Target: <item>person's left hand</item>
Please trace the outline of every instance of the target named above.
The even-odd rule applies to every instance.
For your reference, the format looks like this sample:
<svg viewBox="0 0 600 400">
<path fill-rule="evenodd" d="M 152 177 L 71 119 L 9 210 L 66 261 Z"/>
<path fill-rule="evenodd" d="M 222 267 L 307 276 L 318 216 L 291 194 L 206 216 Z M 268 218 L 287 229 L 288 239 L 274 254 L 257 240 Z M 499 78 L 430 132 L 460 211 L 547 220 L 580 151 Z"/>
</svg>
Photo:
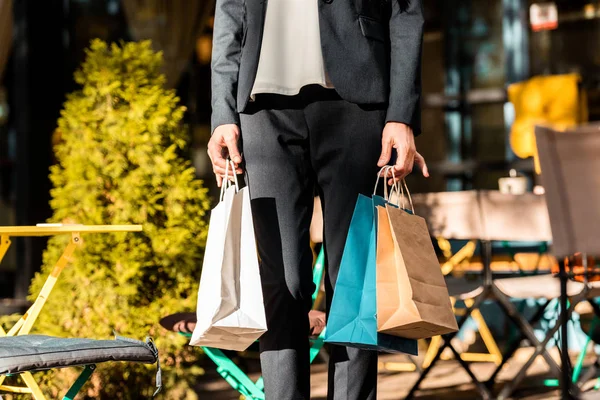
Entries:
<svg viewBox="0 0 600 400">
<path fill-rule="evenodd" d="M 408 125 L 396 122 L 387 122 L 382 135 L 382 150 L 378 165 L 380 167 L 387 165 L 391 158 L 392 154 L 392 149 L 395 149 L 397 153 L 397 158 L 392 170 L 396 180 L 401 180 L 411 173 L 414 165 L 419 167 L 424 177 L 429 177 L 428 169 L 424 158 L 416 150 L 413 131 Z M 394 179 L 390 179 L 388 184 L 393 185 Z"/>
</svg>

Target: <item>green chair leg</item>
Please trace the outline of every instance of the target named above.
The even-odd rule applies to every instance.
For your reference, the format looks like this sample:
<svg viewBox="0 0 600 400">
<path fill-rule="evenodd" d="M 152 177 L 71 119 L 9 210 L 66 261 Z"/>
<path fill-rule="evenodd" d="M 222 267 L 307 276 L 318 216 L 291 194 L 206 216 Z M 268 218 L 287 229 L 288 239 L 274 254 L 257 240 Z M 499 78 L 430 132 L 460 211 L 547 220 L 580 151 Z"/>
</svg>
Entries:
<svg viewBox="0 0 600 400">
<path fill-rule="evenodd" d="M 580 354 L 579 354 L 577 362 L 573 371 L 572 381 L 575 383 L 577 382 L 581 373 L 583 366 L 588 347 L 591 340 L 592 339 L 588 336 Z"/>
<path fill-rule="evenodd" d="M 77 395 L 83 386 L 89 379 L 92 374 L 96 368 L 96 365 L 92 364 L 85 366 L 82 372 L 66 394 L 63 398 L 63 400 L 74 400 Z"/>
<path fill-rule="evenodd" d="M 585 344 L 578 358 L 573 374 L 573 383 L 576 383 L 579 379 L 579 377 L 583 368 L 584 361 L 587 351 L 589 344 L 591 341 L 591 336 L 600 320 L 595 315 L 590 326 L 590 330 L 587 336 Z"/>
<path fill-rule="evenodd" d="M 217 366 L 217 371 L 232 387 L 243 395 L 250 399 L 264 400 L 265 398 L 263 390 L 256 385 L 237 365 L 220 350 L 218 349 L 203 347 L 205 353 Z"/>
<path fill-rule="evenodd" d="M 320 250 L 314 265 L 313 270 L 313 282 L 315 285 L 315 290 L 312 295 L 312 302 L 314 303 L 318 296 L 325 268 L 325 256 L 324 247 L 322 246 Z"/>
<path fill-rule="evenodd" d="M 256 381 L 256 387 L 263 392 L 264 392 L 264 380 L 262 376 Z"/>
<path fill-rule="evenodd" d="M 590 330 L 590 334 L 588 335 L 584 345 L 579 355 L 575 366 L 573 371 L 572 380 L 573 384 L 578 382 L 583 366 L 588 347 L 591 340 L 591 332 L 593 332 L 596 327 L 597 323 L 600 322 L 597 317 L 594 317 L 591 324 Z M 559 387 L 559 380 L 555 379 L 549 379 L 544 381 L 545 386 L 552 387 Z M 597 390 L 597 388 L 600 383 L 600 378 L 594 389 Z"/>
<path fill-rule="evenodd" d="M 310 363 L 312 364 L 315 359 L 319 353 L 324 344 L 324 341 L 326 329 L 323 329 L 323 330 L 319 336 L 313 341 L 310 350 Z"/>
</svg>

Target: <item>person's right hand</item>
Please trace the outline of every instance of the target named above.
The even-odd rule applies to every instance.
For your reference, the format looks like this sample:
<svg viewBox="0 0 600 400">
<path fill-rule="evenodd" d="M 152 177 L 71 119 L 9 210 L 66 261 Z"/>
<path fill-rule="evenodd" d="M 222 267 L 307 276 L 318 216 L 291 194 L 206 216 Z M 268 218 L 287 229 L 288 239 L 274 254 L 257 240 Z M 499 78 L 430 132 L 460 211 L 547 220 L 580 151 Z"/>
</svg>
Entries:
<svg viewBox="0 0 600 400">
<path fill-rule="evenodd" d="M 218 185 L 220 188 L 226 173 L 227 158 L 229 157 L 235 165 L 235 173 L 240 174 L 244 171 L 238 166 L 242 162 L 242 158 L 238 149 L 238 140 L 240 133 L 239 127 L 235 124 L 219 125 L 214 131 L 207 147 L 208 154 L 211 161 Z M 230 167 L 228 179 L 233 179 L 233 173 Z"/>
</svg>

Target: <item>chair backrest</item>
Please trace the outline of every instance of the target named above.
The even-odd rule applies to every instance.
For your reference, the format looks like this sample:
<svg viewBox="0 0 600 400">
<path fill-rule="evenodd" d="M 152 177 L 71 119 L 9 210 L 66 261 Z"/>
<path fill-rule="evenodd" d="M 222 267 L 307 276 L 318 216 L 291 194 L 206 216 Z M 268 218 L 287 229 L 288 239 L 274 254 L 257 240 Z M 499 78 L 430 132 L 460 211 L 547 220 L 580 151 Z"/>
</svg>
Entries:
<svg viewBox="0 0 600 400">
<path fill-rule="evenodd" d="M 466 240 L 482 238 L 483 230 L 477 191 L 463 191 L 459 192 L 445 192 L 421 194 L 416 194 L 412 196 L 416 215 L 423 217 L 427 222 L 430 233 L 433 237 L 442 237 L 447 239 Z"/>
<path fill-rule="evenodd" d="M 600 130 L 598 126 L 590 125 L 562 133 L 546 127 L 536 127 L 536 139 L 541 165 L 541 179 L 545 189 L 553 240 L 553 251 L 557 257 L 561 258 L 580 252 L 595 256 L 600 256 Z"/>
<path fill-rule="evenodd" d="M 516 195 L 502 193 L 498 191 L 479 191 L 484 233 L 483 239 L 498 241 L 543 242 L 552 241 L 552 236 L 546 203 L 544 196 L 528 193 Z"/>
</svg>

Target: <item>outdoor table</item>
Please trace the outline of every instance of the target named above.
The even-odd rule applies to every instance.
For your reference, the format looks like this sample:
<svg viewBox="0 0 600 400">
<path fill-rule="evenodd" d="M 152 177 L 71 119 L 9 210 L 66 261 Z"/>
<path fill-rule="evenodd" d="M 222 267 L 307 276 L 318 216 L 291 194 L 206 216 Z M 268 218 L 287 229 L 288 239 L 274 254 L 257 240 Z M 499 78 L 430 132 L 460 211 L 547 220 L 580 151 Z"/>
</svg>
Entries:
<svg viewBox="0 0 600 400">
<path fill-rule="evenodd" d="M 10 246 L 12 237 L 43 237 L 59 235 L 70 235 L 71 239 L 46 280 L 40 292 L 32 305 L 26 312 L 8 332 L 0 326 L 0 337 L 27 335 L 31 330 L 63 270 L 70 261 L 76 248 L 82 244 L 81 234 L 90 234 L 128 232 L 142 232 L 142 225 L 94 225 L 64 224 L 40 224 L 36 226 L 6 226 L 0 227 L 0 263 Z M 45 398 L 30 372 L 25 372 L 20 375 L 29 389 L 21 387 L 3 386 L 5 376 L 0 376 L 0 391 L 16 393 L 31 393 L 36 400 L 41 400 Z"/>
<path fill-rule="evenodd" d="M 503 194 L 498 191 L 471 191 L 417 194 L 413 195 L 415 213 L 425 218 L 432 236 L 453 240 L 477 240 L 480 244 L 483 268 L 482 272 L 483 282 L 475 294 L 475 300 L 459 322 L 459 327 L 466 321 L 472 312 L 480 307 L 485 300 L 492 300 L 497 302 L 506 314 L 532 343 L 538 343 L 534 330 L 507 297 L 495 284 L 491 267 L 492 259 L 492 244 L 497 241 L 516 242 L 550 242 L 552 238 L 549 220 L 544 196 L 528 193 L 520 195 Z M 491 391 L 479 382 L 451 345 L 450 340 L 455 334 L 444 336 L 444 345 L 440 347 L 434 361 L 424 370 L 407 397 L 412 398 L 416 391 L 446 347 L 450 347 L 463 367 L 476 385 L 483 398 L 492 398 Z M 542 354 L 555 373 L 560 373 L 560 369 L 554 360 L 547 354 Z"/>
</svg>

